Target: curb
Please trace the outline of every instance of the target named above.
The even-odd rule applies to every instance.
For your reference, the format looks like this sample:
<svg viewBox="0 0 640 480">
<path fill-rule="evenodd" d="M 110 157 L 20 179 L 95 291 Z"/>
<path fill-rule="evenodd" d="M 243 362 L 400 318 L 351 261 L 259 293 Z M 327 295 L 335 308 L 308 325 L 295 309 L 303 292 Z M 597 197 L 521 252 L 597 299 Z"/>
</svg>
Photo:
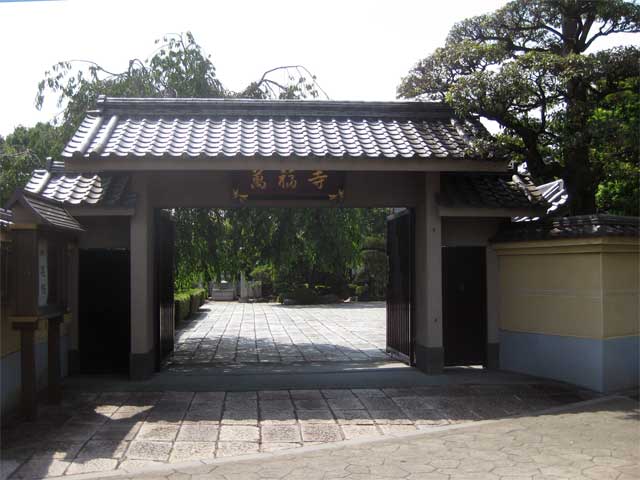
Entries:
<svg viewBox="0 0 640 480">
<path fill-rule="evenodd" d="M 366 444 L 389 442 L 423 437 L 442 432 L 466 429 L 507 422 L 523 418 L 569 412 L 578 408 L 604 403 L 615 400 L 635 401 L 628 397 L 617 395 L 611 395 L 541 410 L 526 414 L 521 414 L 499 419 L 477 421 L 452 425 L 436 426 L 428 430 L 412 433 L 389 436 L 364 437 L 351 440 L 346 440 L 319 445 L 314 445 L 279 451 L 193 461 L 170 464 L 166 464 L 131 470 L 118 470 L 52 477 L 46 477 L 47 479 L 82 480 L 95 480 L 104 478 L 125 477 L 154 474 L 169 474 L 181 470 L 256 460 L 268 461 L 275 458 L 300 455 L 311 452 L 335 449 Z"/>
</svg>

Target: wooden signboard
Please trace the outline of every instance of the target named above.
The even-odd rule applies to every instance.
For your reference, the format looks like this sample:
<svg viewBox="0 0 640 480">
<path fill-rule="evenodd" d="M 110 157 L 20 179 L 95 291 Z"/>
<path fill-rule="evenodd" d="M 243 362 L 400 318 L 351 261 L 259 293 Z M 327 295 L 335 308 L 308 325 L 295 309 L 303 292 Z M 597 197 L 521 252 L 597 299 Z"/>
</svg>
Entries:
<svg viewBox="0 0 640 480">
<path fill-rule="evenodd" d="M 234 174 L 233 179 L 232 195 L 234 200 L 241 203 L 251 200 L 288 200 L 292 199 L 325 200 L 329 202 L 341 202 L 344 197 L 344 172 L 333 172 L 320 170 L 308 171 L 286 170 L 275 171 L 261 170 L 252 170 L 244 172 L 238 172 Z"/>
</svg>

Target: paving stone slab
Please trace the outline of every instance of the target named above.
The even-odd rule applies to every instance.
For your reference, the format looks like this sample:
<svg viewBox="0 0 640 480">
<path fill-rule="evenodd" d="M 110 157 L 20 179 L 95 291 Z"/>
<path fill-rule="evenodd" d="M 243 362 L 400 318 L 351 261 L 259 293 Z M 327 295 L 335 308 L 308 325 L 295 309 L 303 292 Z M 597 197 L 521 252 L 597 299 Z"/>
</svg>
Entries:
<svg viewBox="0 0 640 480">
<path fill-rule="evenodd" d="M 126 454 L 127 459 L 138 460 L 148 460 L 166 462 L 173 446 L 173 442 L 145 441 L 137 440 L 131 442 Z"/>
<path fill-rule="evenodd" d="M 166 424 L 144 423 L 136 436 L 136 440 L 160 441 L 171 442 L 175 440 L 180 428 L 180 424 Z"/>
<path fill-rule="evenodd" d="M 258 413 L 257 409 L 247 410 L 246 409 L 240 410 L 225 410 L 223 413 L 221 423 L 224 425 L 258 425 Z"/>
<path fill-rule="evenodd" d="M 299 425 L 294 424 L 292 425 L 263 425 L 261 428 L 261 436 L 260 438 L 262 443 L 294 443 L 302 441 Z"/>
<path fill-rule="evenodd" d="M 204 424 L 183 424 L 180 428 L 177 438 L 177 442 L 214 442 L 218 439 L 219 427 L 218 425 Z"/>
<path fill-rule="evenodd" d="M 301 423 L 310 424 L 332 424 L 336 423 L 333 413 L 329 410 L 298 410 L 296 414 Z"/>
<path fill-rule="evenodd" d="M 214 442 L 188 441 L 178 441 L 174 443 L 169 459 L 169 462 L 173 463 L 191 461 L 195 460 L 210 459 L 215 457 L 216 443 Z"/>
<path fill-rule="evenodd" d="M 242 425 L 221 425 L 219 437 L 220 442 L 258 442 L 260 437 L 260 432 L 259 427 Z"/>
<path fill-rule="evenodd" d="M 259 452 L 259 444 L 256 442 L 236 442 L 220 441 L 217 448 L 216 453 L 216 457 L 227 457 L 251 454 Z"/>
<path fill-rule="evenodd" d="M 130 443 L 126 441 L 94 440 L 92 439 L 87 442 L 79 451 L 76 458 L 82 460 L 89 460 L 93 458 L 118 459 L 122 457 L 126 451 Z"/>
<path fill-rule="evenodd" d="M 66 471 L 66 475 L 81 474 L 99 472 L 107 472 L 115 469 L 118 464 L 118 460 L 111 458 L 87 458 L 85 459 L 75 459 Z"/>
<path fill-rule="evenodd" d="M 367 410 L 334 410 L 333 412 L 338 423 L 342 425 L 347 425 L 351 424 L 356 425 L 370 425 L 374 424 L 374 420 L 372 418 L 370 414 Z"/>
<path fill-rule="evenodd" d="M 302 437 L 305 442 L 332 442 L 339 441 L 343 439 L 340 428 L 336 425 L 316 424 L 303 424 L 301 425 Z"/>
<path fill-rule="evenodd" d="M 381 435 L 381 431 L 374 425 L 341 425 L 342 433 L 345 439 L 349 440 L 364 437 L 376 437 Z"/>
<path fill-rule="evenodd" d="M 12 478 L 21 479 L 39 479 L 47 477 L 62 476 L 72 462 L 53 458 L 45 455 L 34 457 L 21 466 L 17 471 L 13 473 Z"/>
</svg>

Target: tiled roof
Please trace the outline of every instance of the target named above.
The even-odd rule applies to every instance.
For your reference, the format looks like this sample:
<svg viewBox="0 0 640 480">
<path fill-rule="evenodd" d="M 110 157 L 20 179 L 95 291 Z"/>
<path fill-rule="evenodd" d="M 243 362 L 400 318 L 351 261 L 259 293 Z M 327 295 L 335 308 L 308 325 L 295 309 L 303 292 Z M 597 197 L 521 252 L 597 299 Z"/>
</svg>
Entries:
<svg viewBox="0 0 640 480">
<path fill-rule="evenodd" d="M 551 205 L 543 195 L 544 190 L 537 186 L 527 177 L 522 177 L 516 174 L 512 175 L 504 174 L 446 173 L 441 176 L 441 189 L 438 199 L 439 205 L 449 207 L 502 208 L 525 209 L 539 208 L 543 214 Z"/>
<path fill-rule="evenodd" d="M 18 204 L 32 212 L 41 223 L 47 226 L 64 230 L 85 231 L 74 217 L 67 212 L 60 202 L 43 197 L 37 194 L 24 191 L 17 191 L 9 202 L 12 207 Z"/>
<path fill-rule="evenodd" d="M 7 229 L 13 222 L 13 218 L 12 211 L 6 209 L 0 208 L 0 229 Z"/>
<path fill-rule="evenodd" d="M 133 207 L 135 203 L 135 194 L 128 191 L 129 176 L 125 175 L 85 174 L 65 174 L 55 171 L 51 172 L 46 170 L 35 170 L 25 188 L 27 192 L 37 193 L 47 198 L 71 205 L 93 205 L 105 207 Z"/>
<path fill-rule="evenodd" d="M 503 228 L 492 241 L 497 242 L 503 242 L 558 239 L 567 238 L 580 238 L 613 236 L 640 237 L 640 217 L 632 217 L 605 215 L 584 215 L 569 217 L 557 217 L 533 222 L 513 223 Z"/>
<path fill-rule="evenodd" d="M 267 157 L 271 156 L 326 157 L 441 158 L 452 159 L 465 158 L 473 137 L 481 127 L 457 119 L 452 110 L 443 104 L 416 102 L 355 102 L 217 99 L 133 99 L 100 97 L 97 111 L 90 111 L 63 152 L 64 157 L 108 158 L 113 157 Z"/>
</svg>

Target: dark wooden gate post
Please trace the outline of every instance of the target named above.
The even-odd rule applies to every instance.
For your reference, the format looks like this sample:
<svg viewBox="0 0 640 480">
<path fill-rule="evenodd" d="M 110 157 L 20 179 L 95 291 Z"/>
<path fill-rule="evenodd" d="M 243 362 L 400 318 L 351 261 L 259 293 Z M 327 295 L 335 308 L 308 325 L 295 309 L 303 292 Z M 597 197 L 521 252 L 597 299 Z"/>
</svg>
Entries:
<svg viewBox="0 0 640 480">
<path fill-rule="evenodd" d="M 61 350 L 61 342 L 60 327 L 63 320 L 63 316 L 57 316 L 49 319 L 48 328 L 48 402 L 52 404 L 59 404 L 61 400 L 61 366 L 60 362 Z"/>
<path fill-rule="evenodd" d="M 38 325 L 38 321 L 25 321 L 23 322 L 13 322 L 13 328 L 20 331 L 21 343 L 21 407 L 23 416 L 28 420 L 35 420 L 37 416 L 37 394 L 35 352 L 35 333 Z"/>
</svg>

